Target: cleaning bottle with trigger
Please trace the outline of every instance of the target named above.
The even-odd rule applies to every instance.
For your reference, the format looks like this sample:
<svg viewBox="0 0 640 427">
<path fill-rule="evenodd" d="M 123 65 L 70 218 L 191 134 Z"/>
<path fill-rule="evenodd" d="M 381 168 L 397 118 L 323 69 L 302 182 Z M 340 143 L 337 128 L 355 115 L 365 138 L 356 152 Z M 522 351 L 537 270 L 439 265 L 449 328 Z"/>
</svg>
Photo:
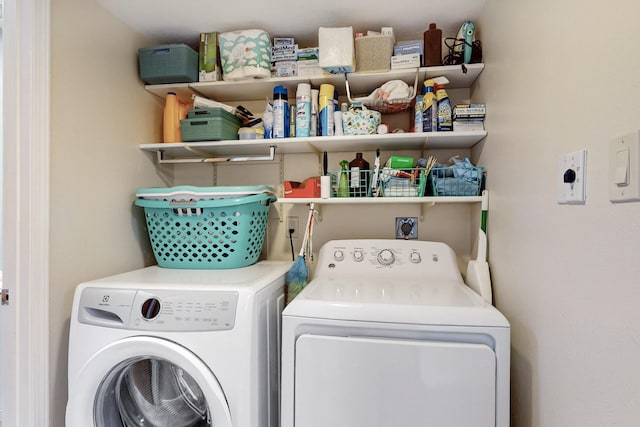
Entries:
<svg viewBox="0 0 640 427">
<path fill-rule="evenodd" d="M 435 83 L 433 79 L 429 79 L 424 82 L 422 101 L 422 116 L 421 120 L 423 132 L 433 132 L 437 131 L 437 100 L 434 91 L 434 87 Z"/>
<path fill-rule="evenodd" d="M 436 83 L 434 87 L 436 94 L 438 109 L 437 113 L 438 119 L 437 131 L 452 131 L 453 127 L 452 122 L 452 109 L 451 104 L 446 91 L 444 88 L 444 85 Z"/>
<path fill-rule="evenodd" d="M 348 169 L 349 161 L 343 159 L 340 163 L 341 168 L 338 182 L 337 197 L 349 197 L 349 182 Z"/>
</svg>

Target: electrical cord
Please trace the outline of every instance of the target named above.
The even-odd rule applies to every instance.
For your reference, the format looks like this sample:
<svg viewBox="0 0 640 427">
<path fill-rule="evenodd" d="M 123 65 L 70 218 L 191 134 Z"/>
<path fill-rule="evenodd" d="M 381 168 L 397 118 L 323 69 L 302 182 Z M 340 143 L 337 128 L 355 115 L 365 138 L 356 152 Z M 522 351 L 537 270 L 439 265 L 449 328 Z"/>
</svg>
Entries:
<svg viewBox="0 0 640 427">
<path fill-rule="evenodd" d="M 467 45 L 472 48 L 472 53 L 470 63 L 478 63 L 482 61 L 482 49 L 480 40 L 476 40 L 471 44 L 467 43 L 465 39 L 460 38 L 445 38 L 444 42 L 450 52 L 443 58 L 443 65 L 456 65 L 464 63 L 464 51 Z"/>
</svg>

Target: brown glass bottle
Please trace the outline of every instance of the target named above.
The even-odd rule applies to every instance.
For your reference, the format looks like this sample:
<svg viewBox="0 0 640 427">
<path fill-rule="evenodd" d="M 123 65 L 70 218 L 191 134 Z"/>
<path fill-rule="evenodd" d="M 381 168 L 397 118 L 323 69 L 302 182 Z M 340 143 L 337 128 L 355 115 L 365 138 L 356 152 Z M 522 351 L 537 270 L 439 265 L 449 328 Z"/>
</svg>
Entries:
<svg viewBox="0 0 640 427">
<path fill-rule="evenodd" d="M 423 66 L 435 66 L 442 65 L 442 30 L 437 28 L 435 23 L 431 23 L 428 30 L 424 32 L 424 55 Z"/>
<path fill-rule="evenodd" d="M 349 197 L 366 197 L 368 190 L 370 173 L 369 169 L 370 165 L 362 156 L 362 153 L 356 153 L 356 158 L 349 163 Z"/>
</svg>

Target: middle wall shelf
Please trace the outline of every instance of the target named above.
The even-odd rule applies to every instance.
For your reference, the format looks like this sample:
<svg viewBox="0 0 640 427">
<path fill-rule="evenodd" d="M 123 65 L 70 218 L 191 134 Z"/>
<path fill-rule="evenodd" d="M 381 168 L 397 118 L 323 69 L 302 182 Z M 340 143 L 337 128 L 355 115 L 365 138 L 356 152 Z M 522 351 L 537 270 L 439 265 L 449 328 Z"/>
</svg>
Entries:
<svg viewBox="0 0 640 427">
<path fill-rule="evenodd" d="M 204 162 L 207 156 L 218 157 L 245 155 L 264 155 L 268 153 L 272 145 L 277 153 L 288 154 L 336 152 L 374 151 L 378 148 L 382 149 L 407 150 L 415 149 L 470 148 L 480 141 L 487 135 L 487 131 L 469 131 L 463 132 L 403 133 L 396 133 L 380 135 L 350 136 L 336 136 L 256 140 L 205 141 L 199 142 L 193 142 L 142 144 L 138 146 L 141 150 L 158 153 L 166 163 L 175 160 L 191 158 L 201 158 Z"/>
</svg>

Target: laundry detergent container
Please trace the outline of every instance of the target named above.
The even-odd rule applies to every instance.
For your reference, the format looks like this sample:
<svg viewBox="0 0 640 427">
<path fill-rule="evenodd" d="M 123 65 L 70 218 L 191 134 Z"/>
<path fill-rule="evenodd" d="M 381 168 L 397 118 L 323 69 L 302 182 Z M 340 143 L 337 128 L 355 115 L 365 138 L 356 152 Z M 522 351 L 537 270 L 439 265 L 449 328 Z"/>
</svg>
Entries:
<svg viewBox="0 0 640 427">
<path fill-rule="evenodd" d="M 262 250 L 268 219 L 269 206 L 276 200 L 273 188 L 266 186 L 242 187 L 202 187 L 180 186 L 169 188 L 150 188 L 137 190 L 135 204 L 144 208 L 144 214 L 151 245 L 157 262 L 160 267 L 190 269 L 228 269 L 244 267 L 256 263 Z"/>
</svg>

